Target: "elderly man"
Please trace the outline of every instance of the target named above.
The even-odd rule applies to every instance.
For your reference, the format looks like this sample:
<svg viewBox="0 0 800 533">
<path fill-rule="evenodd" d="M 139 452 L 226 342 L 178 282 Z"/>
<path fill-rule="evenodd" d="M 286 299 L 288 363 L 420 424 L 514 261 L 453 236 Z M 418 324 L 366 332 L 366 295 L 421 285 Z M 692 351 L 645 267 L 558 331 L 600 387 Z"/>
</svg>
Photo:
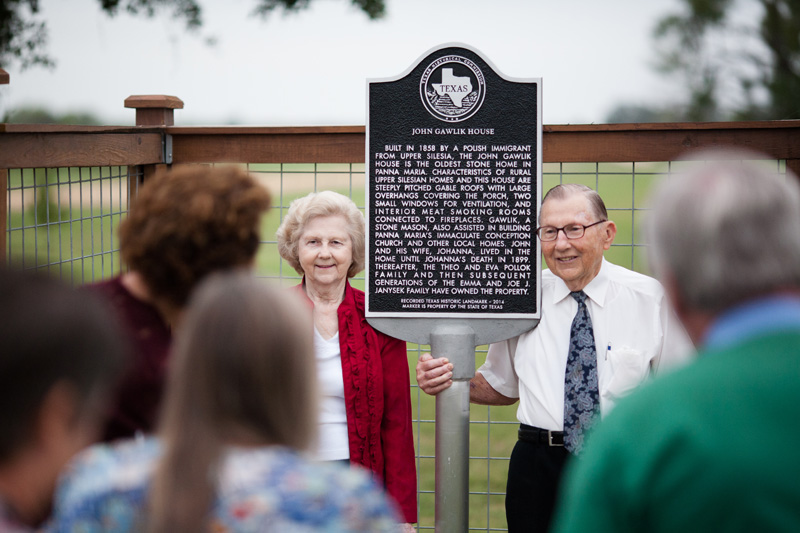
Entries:
<svg viewBox="0 0 800 533">
<path fill-rule="evenodd" d="M 487 405 L 510 405 L 518 400 L 519 437 L 510 458 L 505 508 L 510 532 L 546 531 L 549 527 L 563 465 L 569 456 L 581 452 L 584 432 L 621 397 L 640 384 L 651 373 L 685 358 L 692 350 L 684 332 L 667 307 L 662 287 L 655 280 L 604 261 L 603 254 L 615 239 L 616 227 L 598 193 L 583 185 L 567 184 L 552 188 L 543 199 L 538 234 L 548 269 L 542 272 L 542 318 L 536 329 L 490 347 L 486 362 L 471 381 L 470 401 Z M 435 394 L 451 385 L 452 365 L 444 358 L 434 359 L 424 353 L 417 365 L 417 381 L 428 394 Z"/>
<path fill-rule="evenodd" d="M 740 161 L 715 160 L 684 175 L 666 180 L 654 198 L 650 222 L 652 263 L 681 321 L 701 351 L 696 362 L 663 378 L 626 399 L 591 437 L 585 453 L 567 475 L 556 530 L 562 532 L 707 532 L 800 532 L 800 308 L 800 186 L 795 175 L 778 176 L 763 166 Z"/>
<path fill-rule="evenodd" d="M 7 533 L 32 531 L 46 519 L 49 513 L 56 481 L 63 466 L 76 452 L 96 439 L 100 430 L 107 393 L 123 362 L 118 332 L 102 306 L 87 294 L 80 294 L 50 279 L 0 269 L 0 428 L 0 531 Z"/>
</svg>

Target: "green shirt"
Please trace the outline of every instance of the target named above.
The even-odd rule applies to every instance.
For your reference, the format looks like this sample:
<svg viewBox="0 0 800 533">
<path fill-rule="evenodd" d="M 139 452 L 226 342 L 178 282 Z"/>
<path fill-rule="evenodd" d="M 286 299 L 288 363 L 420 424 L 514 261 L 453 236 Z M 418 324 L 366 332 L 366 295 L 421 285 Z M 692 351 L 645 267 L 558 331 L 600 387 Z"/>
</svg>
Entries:
<svg viewBox="0 0 800 533">
<path fill-rule="evenodd" d="M 800 332 L 786 332 L 763 336 L 724 350 L 703 353 L 695 363 L 651 383 L 619 404 L 589 437 L 583 455 L 568 466 L 555 522 L 555 532 L 727 532 L 800 532 Z"/>
</svg>

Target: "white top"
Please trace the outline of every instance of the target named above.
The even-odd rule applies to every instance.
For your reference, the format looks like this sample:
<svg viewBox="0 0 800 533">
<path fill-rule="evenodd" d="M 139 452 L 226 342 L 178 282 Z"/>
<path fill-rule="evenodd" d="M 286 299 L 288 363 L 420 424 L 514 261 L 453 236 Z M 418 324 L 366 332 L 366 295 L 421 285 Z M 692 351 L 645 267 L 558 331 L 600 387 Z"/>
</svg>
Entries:
<svg viewBox="0 0 800 533">
<path fill-rule="evenodd" d="M 330 339 L 324 339 L 315 327 L 314 332 L 314 346 L 317 364 L 318 384 L 320 392 L 319 429 L 319 438 L 316 457 L 321 460 L 334 460 L 349 459 L 349 445 L 341 357 L 338 333 Z"/>
<path fill-rule="evenodd" d="M 653 373 L 685 362 L 695 351 L 681 324 L 668 307 L 662 286 L 654 279 L 610 263 L 604 259 L 599 274 L 583 289 L 588 297 L 586 302 L 592 321 L 598 358 L 598 371 L 601 415 L 605 416 L 619 398 L 633 390 Z M 517 337 L 491 345 L 485 363 L 478 369 L 494 389 L 505 396 L 520 399 L 517 416 L 521 423 L 549 430 L 563 430 L 565 368 L 569 346 L 571 324 L 577 311 L 577 305 L 564 281 L 545 269 L 542 273 L 542 318 L 537 327 Z"/>
</svg>

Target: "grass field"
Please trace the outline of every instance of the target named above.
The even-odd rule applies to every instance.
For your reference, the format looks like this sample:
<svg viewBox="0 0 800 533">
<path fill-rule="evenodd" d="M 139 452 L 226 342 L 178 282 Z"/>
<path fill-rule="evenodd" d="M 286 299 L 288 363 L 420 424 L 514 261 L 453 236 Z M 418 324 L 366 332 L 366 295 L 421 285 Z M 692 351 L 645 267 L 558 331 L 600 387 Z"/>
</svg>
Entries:
<svg viewBox="0 0 800 533">
<path fill-rule="evenodd" d="M 12 262 L 45 269 L 55 275 L 79 284 L 111 276 L 120 270 L 116 229 L 127 208 L 127 180 L 124 169 L 77 169 L 42 172 L 9 172 L 9 206 L 7 222 L 7 256 Z M 544 164 L 542 192 L 561 182 L 583 183 L 599 191 L 618 227 L 617 241 L 605 256 L 613 262 L 645 273 L 641 220 L 649 191 L 666 168 L 666 164 Z M 504 496 L 509 454 L 516 440 L 516 406 L 494 407 L 472 406 L 470 433 L 470 482 L 469 522 L 471 531 L 505 529 Z M 248 168 L 257 174 L 273 195 L 273 207 L 262 222 L 262 244 L 257 257 L 257 274 L 285 285 L 295 284 L 301 278 L 278 256 L 274 233 L 290 202 L 312 190 L 332 189 L 352 197 L 358 205 L 364 206 L 363 165 L 252 165 Z M 434 530 L 435 400 L 421 392 L 415 385 L 414 369 L 417 357 L 429 347 L 409 344 L 408 357 L 412 384 L 411 393 L 419 483 L 420 529 Z M 477 365 L 481 365 L 487 351 L 485 345 L 476 350 Z M 363 290 L 363 276 L 353 279 L 353 285 Z"/>
</svg>

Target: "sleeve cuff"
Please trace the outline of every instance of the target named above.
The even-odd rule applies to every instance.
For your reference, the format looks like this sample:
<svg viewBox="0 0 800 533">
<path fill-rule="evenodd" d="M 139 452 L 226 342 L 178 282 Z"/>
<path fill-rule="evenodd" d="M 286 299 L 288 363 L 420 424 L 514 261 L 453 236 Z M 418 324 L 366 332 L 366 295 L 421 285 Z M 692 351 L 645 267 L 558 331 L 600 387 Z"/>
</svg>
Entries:
<svg viewBox="0 0 800 533">
<path fill-rule="evenodd" d="M 519 398 L 518 387 L 512 386 L 506 383 L 504 383 L 502 379 L 496 375 L 489 369 L 482 366 L 478 370 L 484 377 L 494 390 L 503 395 L 510 398 Z"/>
</svg>

